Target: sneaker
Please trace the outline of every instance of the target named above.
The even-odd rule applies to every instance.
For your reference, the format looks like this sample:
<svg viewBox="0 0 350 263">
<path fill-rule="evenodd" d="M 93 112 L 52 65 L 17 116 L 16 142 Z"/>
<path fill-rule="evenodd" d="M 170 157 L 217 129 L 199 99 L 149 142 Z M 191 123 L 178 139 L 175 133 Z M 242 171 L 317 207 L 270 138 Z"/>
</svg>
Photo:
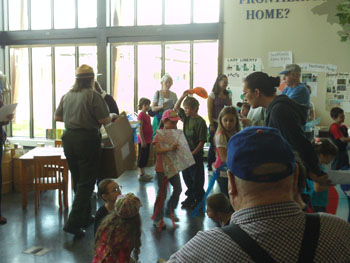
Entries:
<svg viewBox="0 0 350 263">
<path fill-rule="evenodd" d="M 153 176 L 148 174 L 143 174 L 145 175 L 139 175 L 138 178 L 139 181 L 148 182 L 152 180 L 153 178 Z"/>
<path fill-rule="evenodd" d="M 159 221 L 154 221 L 153 226 L 158 229 L 159 229 L 159 228 L 162 223 L 163 222 L 163 224 L 161 230 L 167 229 L 166 228 L 166 226 L 164 222 L 163 221 L 164 220 L 157 220 Z"/>
<path fill-rule="evenodd" d="M 194 201 L 188 198 L 187 199 L 182 202 L 181 201 L 182 208 L 187 208 L 191 207 L 194 202 Z"/>
</svg>

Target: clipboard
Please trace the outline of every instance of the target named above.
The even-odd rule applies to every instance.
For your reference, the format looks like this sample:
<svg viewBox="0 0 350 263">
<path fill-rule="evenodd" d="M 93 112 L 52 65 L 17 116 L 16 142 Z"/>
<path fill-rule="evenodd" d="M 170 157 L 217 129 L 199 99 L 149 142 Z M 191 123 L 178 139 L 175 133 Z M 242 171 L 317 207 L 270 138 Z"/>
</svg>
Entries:
<svg viewBox="0 0 350 263">
<path fill-rule="evenodd" d="M 16 103 L 12 104 L 10 104 L 4 105 L 4 106 L 0 108 L 0 122 L 7 121 L 8 121 L 7 116 L 14 113 L 16 108 L 18 104 Z"/>
</svg>

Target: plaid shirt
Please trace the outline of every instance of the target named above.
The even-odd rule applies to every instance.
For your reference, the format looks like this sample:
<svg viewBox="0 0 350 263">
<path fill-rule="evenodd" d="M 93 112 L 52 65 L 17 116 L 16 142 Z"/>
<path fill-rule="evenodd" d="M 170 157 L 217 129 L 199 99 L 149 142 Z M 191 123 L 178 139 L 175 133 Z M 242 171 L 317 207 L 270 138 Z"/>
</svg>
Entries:
<svg viewBox="0 0 350 263">
<path fill-rule="evenodd" d="M 244 209 L 238 211 L 233 214 L 231 218 L 231 223 L 237 224 L 253 238 L 264 249 L 278 262 L 297 262 L 305 227 L 305 215 L 294 202 L 287 202 Z M 198 262 L 217 262 L 221 263 L 230 262 L 253 262 L 249 255 L 242 251 L 240 247 L 227 235 L 222 232 L 219 227 L 205 232 L 201 231 L 178 251 L 170 257 L 169 262 L 193 263 Z M 334 216 L 327 214 L 321 214 L 321 219 L 320 236 L 314 260 L 314 262 L 350 262 L 350 225 L 346 222 Z"/>
</svg>

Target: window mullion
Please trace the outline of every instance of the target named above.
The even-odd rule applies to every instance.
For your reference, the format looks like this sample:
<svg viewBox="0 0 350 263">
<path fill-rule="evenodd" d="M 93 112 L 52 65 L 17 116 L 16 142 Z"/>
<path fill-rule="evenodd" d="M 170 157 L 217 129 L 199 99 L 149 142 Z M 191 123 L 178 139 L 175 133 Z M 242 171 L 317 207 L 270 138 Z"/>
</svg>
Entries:
<svg viewBox="0 0 350 263">
<path fill-rule="evenodd" d="M 29 73 L 29 86 L 30 110 L 29 109 L 30 117 L 30 121 L 29 125 L 30 131 L 30 138 L 34 138 L 34 118 L 33 99 L 33 63 L 32 58 L 33 60 L 32 53 L 32 49 L 30 46 L 28 49 Z"/>
<path fill-rule="evenodd" d="M 137 112 L 138 98 L 138 44 L 134 44 L 134 112 Z"/>
<path fill-rule="evenodd" d="M 56 58 L 55 53 L 55 47 L 51 47 L 51 62 L 52 80 L 52 127 L 55 131 L 56 127 L 56 123 L 54 118 L 56 107 L 56 81 L 55 66 L 55 62 Z"/>
</svg>

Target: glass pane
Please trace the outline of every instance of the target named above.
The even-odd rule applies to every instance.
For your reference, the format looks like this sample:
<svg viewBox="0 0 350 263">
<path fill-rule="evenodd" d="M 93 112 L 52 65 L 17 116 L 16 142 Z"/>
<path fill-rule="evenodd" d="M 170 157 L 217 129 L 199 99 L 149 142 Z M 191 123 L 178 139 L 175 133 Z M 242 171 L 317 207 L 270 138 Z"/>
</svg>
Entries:
<svg viewBox="0 0 350 263">
<path fill-rule="evenodd" d="M 119 46 L 117 47 L 113 47 L 112 59 L 113 67 L 112 81 L 113 87 L 113 96 L 116 100 L 118 106 L 120 110 L 120 112 L 125 111 L 129 114 L 134 112 L 134 46 Z"/>
<path fill-rule="evenodd" d="M 10 0 L 12 1 L 8 1 L 9 7 L 9 30 L 27 30 L 28 28 L 28 15 L 27 11 L 28 7 L 27 4 L 27 0 Z"/>
<path fill-rule="evenodd" d="M 46 129 L 52 129 L 53 110 L 52 107 L 52 82 L 51 51 L 51 47 L 43 48 L 32 48 L 32 60 L 33 70 L 32 74 L 33 80 L 33 99 L 34 133 L 34 137 L 46 137 Z"/>
<path fill-rule="evenodd" d="M 111 26 L 133 26 L 134 24 L 134 1 L 132 0 L 111 0 Z"/>
<path fill-rule="evenodd" d="M 66 93 L 70 90 L 73 85 L 75 81 L 75 47 L 55 47 L 55 78 L 56 100 L 56 108 L 57 108 L 62 97 Z M 61 129 L 65 128 L 63 122 L 56 122 L 56 128 Z"/>
<path fill-rule="evenodd" d="M 96 27 L 97 25 L 97 0 L 79 0 L 78 3 L 78 26 L 79 28 Z"/>
<path fill-rule="evenodd" d="M 173 85 L 171 90 L 177 94 L 178 98 L 181 96 L 184 91 L 190 88 L 190 44 L 165 44 L 165 72 L 169 74 L 173 79 Z"/>
<path fill-rule="evenodd" d="M 214 23 L 219 22 L 219 20 L 220 0 L 194 0 L 194 23 Z"/>
<path fill-rule="evenodd" d="M 165 24 L 185 24 L 190 23 L 190 22 L 191 0 L 166 0 L 165 3 Z"/>
<path fill-rule="evenodd" d="M 30 111 L 29 88 L 29 72 L 28 49 L 26 48 L 11 48 L 10 51 L 11 75 L 12 97 L 13 103 L 19 103 L 16 109 L 15 116 L 12 122 L 12 136 L 20 136 L 29 137 L 30 135 L 29 121 L 30 117 Z"/>
<path fill-rule="evenodd" d="M 56 29 L 75 28 L 75 0 L 54 0 L 54 28 Z"/>
<path fill-rule="evenodd" d="M 46 29 L 51 29 L 51 1 L 43 0 L 31 0 L 31 28 L 35 30 Z"/>
<path fill-rule="evenodd" d="M 79 65 L 86 64 L 90 66 L 94 69 L 95 75 L 97 74 L 97 47 L 95 46 L 79 46 Z"/>
<path fill-rule="evenodd" d="M 161 88 L 161 45 L 139 45 L 138 48 L 138 100 L 143 97 L 150 99 L 152 101 L 154 93 Z"/>
<path fill-rule="evenodd" d="M 218 42 L 217 41 L 213 42 L 194 43 L 193 46 L 193 65 L 193 87 L 202 87 L 206 89 L 209 95 L 211 91 L 216 79 L 218 72 Z M 199 115 L 202 116 L 208 123 L 208 115 L 207 111 L 206 102 L 202 99 L 196 96 L 198 99 L 201 105 L 199 109 Z"/>
<path fill-rule="evenodd" d="M 137 24 L 140 25 L 158 25 L 162 24 L 162 0 L 137 0 Z"/>
</svg>

